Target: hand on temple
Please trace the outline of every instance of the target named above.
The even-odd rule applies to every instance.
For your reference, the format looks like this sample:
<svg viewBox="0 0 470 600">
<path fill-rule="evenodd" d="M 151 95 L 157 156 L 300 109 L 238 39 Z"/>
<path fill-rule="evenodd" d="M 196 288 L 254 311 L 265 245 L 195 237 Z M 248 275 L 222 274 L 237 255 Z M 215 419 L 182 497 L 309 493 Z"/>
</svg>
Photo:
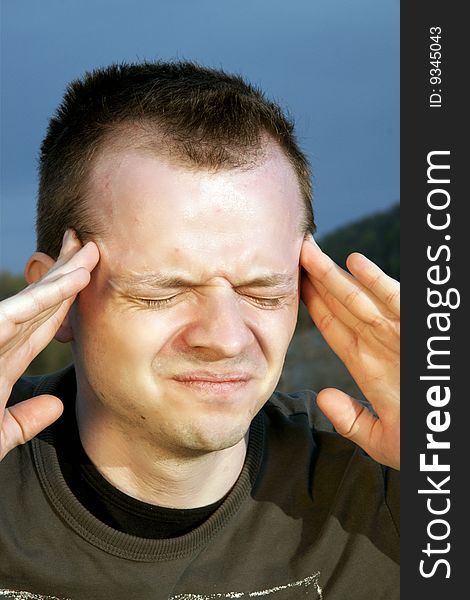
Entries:
<svg viewBox="0 0 470 600">
<path fill-rule="evenodd" d="M 376 265 L 361 254 L 353 253 L 348 257 L 347 264 L 350 273 L 343 270 L 324 254 L 312 238 L 304 242 L 301 253 L 302 279 L 302 298 L 314 322 L 331 348 L 344 363 L 366 398 L 372 406 L 377 416 L 357 401 L 339 390 L 331 388 L 323 390 L 318 394 L 318 405 L 340 434 L 354 441 L 378 462 L 399 469 L 400 457 L 400 287 L 398 282 L 388 276 Z"/>
<path fill-rule="evenodd" d="M 83 247 L 70 229 L 65 236 L 60 254 L 56 262 L 45 255 L 41 255 L 53 265 L 45 275 L 14 296 L 2 301 L 0 307 L 0 460 L 14 447 L 29 440 L 59 417 L 63 408 L 60 399 L 50 395 L 37 396 L 5 409 L 13 385 L 27 368 L 30 363 L 53 338 L 63 321 L 78 292 L 82 290 L 90 281 L 90 273 L 99 260 L 99 253 L 96 245 L 91 241 Z"/>
</svg>

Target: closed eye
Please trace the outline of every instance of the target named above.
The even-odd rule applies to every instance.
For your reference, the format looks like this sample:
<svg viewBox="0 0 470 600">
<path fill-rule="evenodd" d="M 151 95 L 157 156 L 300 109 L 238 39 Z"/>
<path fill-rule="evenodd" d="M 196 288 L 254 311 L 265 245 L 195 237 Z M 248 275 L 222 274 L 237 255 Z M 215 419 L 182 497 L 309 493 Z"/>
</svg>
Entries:
<svg viewBox="0 0 470 600">
<path fill-rule="evenodd" d="M 258 306 L 265 308 L 277 308 L 283 305 L 284 298 L 280 297 L 263 297 L 253 296 L 245 294 L 241 294 L 251 302 L 252 302 Z"/>
<path fill-rule="evenodd" d="M 173 302 L 177 296 L 177 295 L 172 296 L 167 298 L 157 299 L 138 298 L 139 301 L 143 303 L 147 306 L 151 308 L 163 308 L 167 306 Z"/>
<path fill-rule="evenodd" d="M 274 308 L 278 307 L 282 305 L 283 298 L 271 298 L 259 297 L 242 294 L 245 297 L 250 301 L 256 304 L 256 305 L 268 308 Z M 139 298 L 138 300 L 143 303 L 147 306 L 153 308 L 162 308 L 169 305 L 176 299 L 178 295 L 175 295 L 167 298 L 157 299 Z"/>
<path fill-rule="evenodd" d="M 269 297 L 257 296 L 249 294 L 236 290 L 238 294 L 249 302 L 259 307 L 269 309 L 275 309 L 281 307 L 288 298 L 284 296 L 278 297 Z M 139 302 L 150 308 L 157 309 L 161 309 L 172 305 L 181 296 L 181 292 L 165 298 L 134 298 Z"/>
</svg>

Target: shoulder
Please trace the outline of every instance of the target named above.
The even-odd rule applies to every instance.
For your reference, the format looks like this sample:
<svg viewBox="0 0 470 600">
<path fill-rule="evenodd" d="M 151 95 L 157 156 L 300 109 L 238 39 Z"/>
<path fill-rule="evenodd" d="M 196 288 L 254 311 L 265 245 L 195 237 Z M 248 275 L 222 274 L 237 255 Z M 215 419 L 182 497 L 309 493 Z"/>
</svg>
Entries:
<svg viewBox="0 0 470 600">
<path fill-rule="evenodd" d="M 63 369 L 49 374 L 30 376 L 23 376 L 14 384 L 8 401 L 6 406 L 12 406 L 22 401 L 41 394 L 52 394 L 60 396 L 62 390 L 75 382 L 75 371 L 73 365 L 69 365 Z"/>
<path fill-rule="evenodd" d="M 8 401 L 6 406 L 12 406 L 24 400 L 34 396 L 38 395 L 35 391 L 39 384 L 43 376 L 23 376 L 15 383 L 13 387 Z"/>
<path fill-rule="evenodd" d="M 270 473 L 268 467 L 273 464 L 272 469 L 282 473 L 284 485 L 297 497 L 304 497 L 306 504 L 313 501 L 315 510 L 326 520 L 331 513 L 335 513 L 348 531 L 357 531 L 362 528 L 374 527 L 374 514 L 386 530 L 397 536 L 399 507 L 399 473 L 378 463 L 350 440 L 337 433 L 329 420 L 325 417 L 316 404 L 316 394 L 308 389 L 293 393 L 274 393 L 264 408 L 266 439 L 266 472 Z"/>
<path fill-rule="evenodd" d="M 276 391 L 271 397 L 264 407 L 265 412 L 272 417 L 276 414 L 288 420 L 302 418 L 311 429 L 318 431 L 334 432 L 334 427 L 317 406 L 316 397 L 316 393 L 310 390 L 301 390 L 290 393 L 285 393 Z"/>
<path fill-rule="evenodd" d="M 336 475 L 339 485 L 345 473 L 349 473 L 351 481 L 367 481 L 369 486 L 375 480 L 375 489 L 381 489 L 393 507 L 393 512 L 397 514 L 399 481 L 399 473 L 376 462 L 352 441 L 338 434 L 331 423 L 317 406 L 315 391 L 304 390 L 292 393 L 275 392 L 264 408 L 267 421 L 268 435 L 276 441 L 297 465 L 303 453 L 309 453 L 316 476 L 332 482 Z M 363 403 L 369 408 L 369 404 Z"/>
</svg>

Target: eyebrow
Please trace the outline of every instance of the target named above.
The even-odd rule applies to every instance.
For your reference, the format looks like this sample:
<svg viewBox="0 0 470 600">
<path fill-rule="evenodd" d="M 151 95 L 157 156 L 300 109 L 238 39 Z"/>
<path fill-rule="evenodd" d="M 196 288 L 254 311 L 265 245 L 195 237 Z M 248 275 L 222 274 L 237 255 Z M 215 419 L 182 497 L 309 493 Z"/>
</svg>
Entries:
<svg viewBox="0 0 470 600">
<path fill-rule="evenodd" d="M 179 276 L 150 273 L 149 274 L 129 275 L 112 277 L 110 281 L 122 287 L 131 288 L 147 287 L 164 288 L 169 288 L 188 287 L 190 283 L 189 280 Z"/>
<path fill-rule="evenodd" d="M 111 285 L 117 284 L 120 287 L 128 289 L 151 288 L 180 288 L 195 287 L 203 285 L 199 283 L 179 275 L 152 273 L 146 274 L 118 276 L 110 278 Z M 295 274 L 275 273 L 271 273 L 238 283 L 235 287 L 281 287 L 290 285 L 297 281 L 298 275 L 297 270 Z"/>
<path fill-rule="evenodd" d="M 289 285 L 296 282 L 298 277 L 297 270 L 295 274 L 274 273 L 264 276 L 258 277 L 248 281 L 240 283 L 237 287 L 280 287 Z"/>
</svg>

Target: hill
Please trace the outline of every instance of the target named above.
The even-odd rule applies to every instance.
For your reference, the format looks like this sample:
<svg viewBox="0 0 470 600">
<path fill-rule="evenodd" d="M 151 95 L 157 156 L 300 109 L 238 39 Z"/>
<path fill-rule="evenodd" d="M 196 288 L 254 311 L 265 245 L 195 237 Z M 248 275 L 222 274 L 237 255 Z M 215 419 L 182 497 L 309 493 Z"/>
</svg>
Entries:
<svg viewBox="0 0 470 600">
<path fill-rule="evenodd" d="M 337 229 L 333 232 L 321 238 L 320 243 L 322 250 L 328 254 L 339 264 L 344 267 L 347 256 L 352 251 L 357 251 L 366 255 L 380 266 L 387 274 L 396 279 L 400 280 L 400 255 L 399 251 L 400 241 L 400 213 L 399 204 L 395 204 L 386 211 L 376 213 Z"/>
</svg>

